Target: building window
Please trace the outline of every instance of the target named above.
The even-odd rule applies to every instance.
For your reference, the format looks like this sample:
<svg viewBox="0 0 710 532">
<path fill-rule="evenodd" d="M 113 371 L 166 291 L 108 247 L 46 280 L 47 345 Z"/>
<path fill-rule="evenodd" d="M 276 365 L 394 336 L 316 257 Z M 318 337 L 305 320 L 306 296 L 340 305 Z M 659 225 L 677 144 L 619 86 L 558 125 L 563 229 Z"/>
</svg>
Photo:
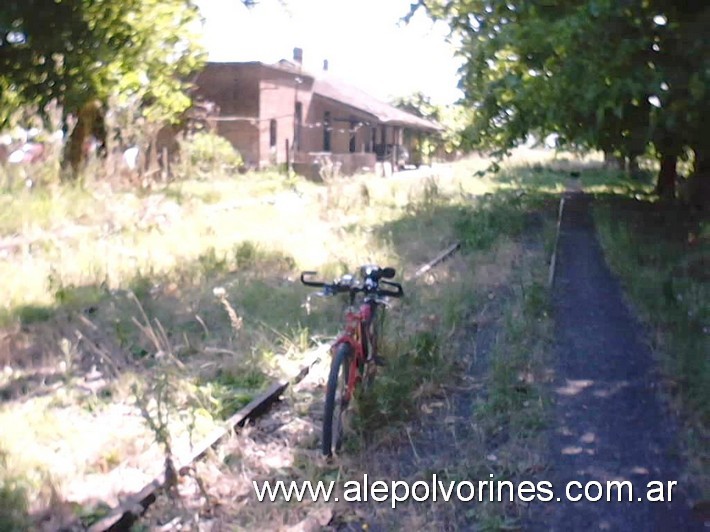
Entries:
<svg viewBox="0 0 710 532">
<path fill-rule="evenodd" d="M 349 124 L 349 149 L 350 153 L 356 153 L 356 135 L 357 131 L 356 127 L 356 123 L 351 121 Z"/>
<path fill-rule="evenodd" d="M 327 152 L 331 152 L 331 119 L 330 112 L 324 112 L 323 131 L 323 151 Z"/>
<path fill-rule="evenodd" d="M 302 103 L 298 101 L 295 105 L 294 116 L 295 114 L 294 132 L 294 136 L 293 147 L 294 151 L 300 150 L 301 144 L 301 136 L 302 114 Z"/>
<path fill-rule="evenodd" d="M 275 119 L 271 119 L 270 122 L 270 146 L 271 148 L 275 148 L 277 144 L 277 122 Z"/>
</svg>

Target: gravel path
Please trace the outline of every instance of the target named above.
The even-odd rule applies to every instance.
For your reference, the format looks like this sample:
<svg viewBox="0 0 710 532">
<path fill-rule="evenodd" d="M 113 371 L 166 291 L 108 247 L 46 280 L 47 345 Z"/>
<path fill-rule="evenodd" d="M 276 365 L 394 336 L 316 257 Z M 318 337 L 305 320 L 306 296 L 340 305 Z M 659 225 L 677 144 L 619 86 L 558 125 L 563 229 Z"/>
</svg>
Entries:
<svg viewBox="0 0 710 532">
<path fill-rule="evenodd" d="M 620 286 L 607 267 L 596 237 L 590 212 L 590 197 L 575 193 L 566 202 L 559 241 L 557 270 L 553 292 L 556 364 L 552 394 L 555 402 L 550 437 L 550 468 L 536 480 L 550 480 L 562 502 L 534 503 L 525 530 L 591 530 L 658 531 L 703 530 L 702 523 L 693 520 L 687 505 L 686 487 L 680 477 L 679 453 L 672 420 L 660 401 L 655 389 L 656 379 L 651 351 L 643 342 L 641 327 L 625 306 Z M 570 502 L 565 500 L 564 487 L 572 479 L 584 483 L 588 481 L 628 480 L 633 483 L 633 502 Z M 677 481 L 671 503 L 645 501 L 648 481 Z"/>
</svg>

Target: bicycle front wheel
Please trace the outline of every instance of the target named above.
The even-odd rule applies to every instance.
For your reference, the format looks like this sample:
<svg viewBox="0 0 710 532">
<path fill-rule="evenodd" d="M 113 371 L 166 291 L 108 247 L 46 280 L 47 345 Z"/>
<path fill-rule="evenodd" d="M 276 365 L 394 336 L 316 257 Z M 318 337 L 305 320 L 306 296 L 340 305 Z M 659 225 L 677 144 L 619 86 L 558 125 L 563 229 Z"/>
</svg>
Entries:
<svg viewBox="0 0 710 532">
<path fill-rule="evenodd" d="M 363 388 L 366 392 L 373 385 L 377 371 L 377 364 L 382 364 L 384 360 L 381 353 L 382 339 L 381 335 L 384 328 L 385 313 L 383 310 L 376 307 L 373 312 L 371 320 L 368 326 L 366 335 L 368 348 L 368 357 L 370 361 L 366 366 L 363 378 Z"/>
<path fill-rule="evenodd" d="M 338 348 L 335 355 L 332 359 L 327 385 L 322 434 L 322 451 L 325 456 L 331 456 L 333 452 L 338 452 L 342 444 L 343 432 L 343 415 L 348 405 L 347 388 L 353 351 L 351 344 L 343 343 Z"/>
</svg>

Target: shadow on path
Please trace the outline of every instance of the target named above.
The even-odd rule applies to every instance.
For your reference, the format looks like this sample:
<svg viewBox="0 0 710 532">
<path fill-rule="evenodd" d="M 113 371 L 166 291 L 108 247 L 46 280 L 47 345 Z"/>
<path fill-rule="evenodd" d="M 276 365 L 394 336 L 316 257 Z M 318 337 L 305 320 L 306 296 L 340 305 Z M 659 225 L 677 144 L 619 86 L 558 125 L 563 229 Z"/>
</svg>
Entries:
<svg viewBox="0 0 710 532">
<path fill-rule="evenodd" d="M 702 523 L 693 520 L 686 502 L 686 487 L 680 477 L 680 465 L 674 426 L 656 394 L 652 354 L 641 338 L 642 329 L 625 305 L 619 284 L 609 271 L 595 233 L 589 206 L 592 198 L 575 193 L 567 201 L 560 234 L 557 271 L 553 293 L 556 341 L 555 347 L 557 364 L 552 390 L 554 420 L 550 437 L 550 470 L 540 479 L 552 482 L 559 502 L 533 503 L 527 530 L 703 530 Z M 603 498 L 597 502 L 569 502 L 565 496 L 565 485 L 571 481 L 601 483 Z M 668 501 L 668 482 L 677 481 L 670 502 L 647 502 L 648 482 L 662 481 L 663 494 Z M 607 481 L 628 481 L 633 487 L 632 502 L 628 502 L 629 492 L 628 485 L 622 489 L 623 502 L 617 502 L 617 490 L 611 490 L 612 502 L 605 502 Z M 583 494 L 583 489 L 575 488 L 570 492 L 574 497 Z M 598 489 L 591 487 L 590 496 L 599 496 Z"/>
</svg>

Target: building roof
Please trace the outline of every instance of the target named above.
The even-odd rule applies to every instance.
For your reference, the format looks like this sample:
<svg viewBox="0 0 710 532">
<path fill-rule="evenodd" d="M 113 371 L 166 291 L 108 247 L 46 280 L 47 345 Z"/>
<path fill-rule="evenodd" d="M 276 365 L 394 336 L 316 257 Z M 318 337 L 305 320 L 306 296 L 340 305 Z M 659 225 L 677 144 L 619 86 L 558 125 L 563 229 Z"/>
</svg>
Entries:
<svg viewBox="0 0 710 532">
<path fill-rule="evenodd" d="M 395 126 L 408 127 L 432 132 L 443 131 L 444 127 L 435 122 L 420 117 L 379 100 L 363 90 L 337 79 L 326 73 L 315 75 L 301 69 L 299 65 L 287 60 L 282 60 L 275 64 L 267 66 L 295 74 L 314 79 L 313 92 L 318 95 L 344 104 L 371 115 L 381 123 Z"/>
<path fill-rule="evenodd" d="M 379 100 L 362 90 L 331 77 L 317 77 L 314 82 L 314 93 L 323 97 L 346 104 L 352 107 L 365 112 L 373 116 L 381 123 L 396 126 L 408 127 L 432 132 L 444 130 L 442 126 L 436 123 L 407 112 Z"/>
</svg>

